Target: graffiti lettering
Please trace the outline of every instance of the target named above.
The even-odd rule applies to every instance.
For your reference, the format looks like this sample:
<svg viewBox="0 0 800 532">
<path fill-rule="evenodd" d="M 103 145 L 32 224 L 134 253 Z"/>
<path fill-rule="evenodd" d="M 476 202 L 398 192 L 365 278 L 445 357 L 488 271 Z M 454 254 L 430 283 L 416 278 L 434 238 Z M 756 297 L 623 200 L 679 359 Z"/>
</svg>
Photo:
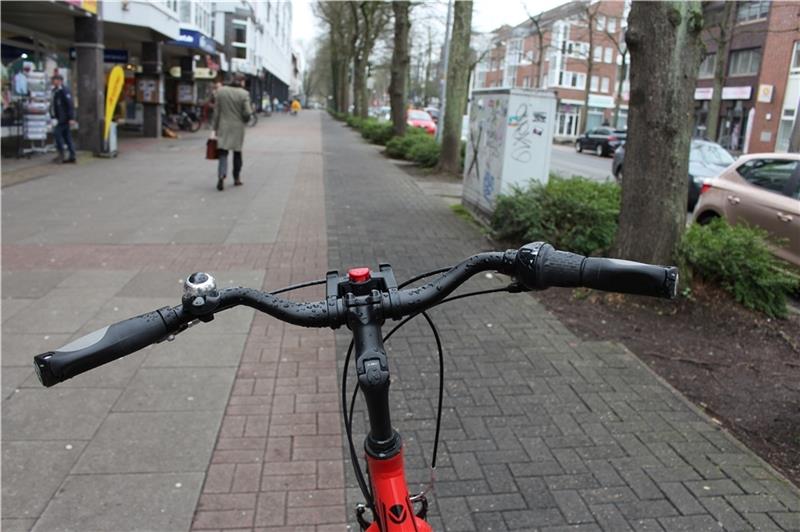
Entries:
<svg viewBox="0 0 800 532">
<path fill-rule="evenodd" d="M 531 130 L 528 113 L 528 107 L 527 103 L 521 103 L 513 116 L 509 117 L 509 126 L 514 128 L 512 135 L 511 158 L 519 162 L 525 163 L 530 162 L 532 157 L 531 148 L 531 140 L 530 136 Z"/>
</svg>

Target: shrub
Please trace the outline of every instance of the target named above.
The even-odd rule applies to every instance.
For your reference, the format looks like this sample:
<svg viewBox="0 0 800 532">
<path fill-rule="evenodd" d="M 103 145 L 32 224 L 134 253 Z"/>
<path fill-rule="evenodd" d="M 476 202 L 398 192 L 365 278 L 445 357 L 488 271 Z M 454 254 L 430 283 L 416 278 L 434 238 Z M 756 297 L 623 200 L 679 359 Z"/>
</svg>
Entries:
<svg viewBox="0 0 800 532">
<path fill-rule="evenodd" d="M 347 125 L 352 128 L 360 130 L 363 125 L 364 119 L 355 115 L 347 115 L 345 120 Z"/>
<path fill-rule="evenodd" d="M 398 137 L 394 137 L 386 143 L 386 152 L 389 157 L 394 158 L 411 160 L 409 153 L 411 146 L 415 144 L 417 137 L 426 136 L 425 132 L 418 128 L 407 128 L 405 135 Z"/>
<path fill-rule="evenodd" d="M 719 217 L 706 225 L 693 224 L 684 235 L 679 247 L 680 259 L 691 274 L 717 284 L 732 295 L 740 303 L 748 308 L 762 312 L 771 317 L 784 317 L 787 311 L 785 298 L 798 288 L 798 280 L 789 274 L 781 262 L 772 255 L 767 245 L 767 233 L 761 229 L 742 226 L 732 226 Z"/>
<path fill-rule="evenodd" d="M 579 177 L 565 179 L 552 175 L 547 185 L 532 183 L 526 188 L 513 188 L 511 195 L 499 195 L 491 226 L 499 238 L 519 241 L 524 240 L 529 241 L 544 240 L 559 249 L 569 250 L 586 255 L 605 254 L 613 242 L 617 228 L 620 205 L 620 191 L 618 185 L 608 182 L 598 182 Z"/>
<path fill-rule="evenodd" d="M 369 120 L 363 123 L 362 136 L 366 139 L 375 144 L 386 145 L 389 140 L 393 138 L 393 127 L 391 122 L 383 122 L 375 120 Z"/>
<path fill-rule="evenodd" d="M 405 158 L 413 161 L 423 167 L 433 167 L 438 163 L 440 152 L 440 146 L 433 137 L 426 135 L 413 135 L 411 138 L 413 139 Z"/>
</svg>

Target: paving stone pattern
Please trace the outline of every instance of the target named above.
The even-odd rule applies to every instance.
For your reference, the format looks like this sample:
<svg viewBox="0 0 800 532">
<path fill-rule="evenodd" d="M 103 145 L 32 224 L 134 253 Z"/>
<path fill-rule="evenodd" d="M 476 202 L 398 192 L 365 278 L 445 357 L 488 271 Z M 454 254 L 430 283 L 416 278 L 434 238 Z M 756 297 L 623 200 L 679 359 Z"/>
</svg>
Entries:
<svg viewBox="0 0 800 532">
<path fill-rule="evenodd" d="M 2 531 L 171 531 L 237 529 L 256 530 L 344 530 L 344 485 L 338 417 L 327 415 L 336 385 L 333 333 L 286 327 L 245 307 L 224 312 L 210 323 L 46 390 L 40 386 L 32 372 L 31 357 L 118 320 L 180 301 L 181 279 L 196 269 L 214 272 L 221 286 L 240 285 L 274 288 L 320 276 L 327 269 L 319 113 L 305 113 L 300 117 L 273 117 L 248 130 L 245 148 L 244 186 L 215 191 L 215 163 L 203 159 L 205 134 L 187 135 L 178 140 L 123 141 L 119 158 L 54 167 L 50 176 L 3 188 L 2 357 Z"/>
<path fill-rule="evenodd" d="M 800 492 L 693 408 L 621 346 L 610 343 L 580 341 L 530 295 L 495 294 L 444 305 L 431 312 L 445 342 L 445 401 L 435 489 L 431 501 L 431 522 L 436 530 L 612 530 L 800 530 Z M 426 195 L 413 179 L 342 125 L 327 118 L 323 120 L 329 263 L 333 269 L 391 262 L 399 279 L 449 264 L 490 247 L 475 228 L 453 215 L 440 197 Z M 413 491 L 426 484 L 433 440 L 438 377 L 434 343 L 425 326 L 413 322 L 388 343 L 392 376 L 391 394 L 393 422 L 404 438 L 409 479 Z M 484 289 L 503 286 L 504 279 L 482 277 L 471 282 L 468 289 Z M 348 509 L 362 499 L 348 465 Z M 356 417 L 356 448 L 361 449 L 366 422 L 363 407 Z M 341 331 L 336 337 L 340 368 L 349 337 Z"/>
</svg>

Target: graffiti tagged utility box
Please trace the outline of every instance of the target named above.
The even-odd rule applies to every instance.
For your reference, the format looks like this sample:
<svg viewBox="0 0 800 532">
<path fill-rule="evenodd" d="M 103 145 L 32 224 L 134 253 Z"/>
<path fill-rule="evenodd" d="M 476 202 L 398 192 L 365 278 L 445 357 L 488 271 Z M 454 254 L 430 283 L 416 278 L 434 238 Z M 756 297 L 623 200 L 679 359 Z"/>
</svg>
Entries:
<svg viewBox="0 0 800 532">
<path fill-rule="evenodd" d="M 555 126 L 556 98 L 552 91 L 529 89 L 487 89 L 472 91 L 469 121 L 469 129 L 465 157 L 462 201 L 466 208 L 486 221 L 494 211 L 497 195 L 508 192 L 512 185 L 524 185 L 532 180 L 547 183 L 550 164 L 550 155 Z"/>
</svg>

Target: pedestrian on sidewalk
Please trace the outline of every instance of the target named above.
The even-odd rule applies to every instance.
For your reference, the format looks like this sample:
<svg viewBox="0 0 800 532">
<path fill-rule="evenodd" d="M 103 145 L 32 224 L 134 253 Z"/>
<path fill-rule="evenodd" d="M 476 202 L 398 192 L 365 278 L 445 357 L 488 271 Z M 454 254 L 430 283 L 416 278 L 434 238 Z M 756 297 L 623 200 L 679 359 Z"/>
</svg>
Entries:
<svg viewBox="0 0 800 532">
<path fill-rule="evenodd" d="M 217 189 L 221 191 L 225 188 L 223 182 L 227 175 L 227 160 L 229 151 L 233 151 L 233 169 L 234 185 L 239 186 L 243 184 L 241 179 L 242 157 L 242 148 L 244 140 L 245 126 L 249 121 L 252 110 L 249 93 L 244 89 L 245 77 L 241 74 L 235 74 L 233 81 L 230 85 L 222 87 L 217 91 L 213 127 L 217 139 L 218 157 L 218 178 Z"/>
<path fill-rule="evenodd" d="M 56 162 L 70 163 L 76 163 L 76 158 L 75 151 L 71 133 L 71 127 L 76 123 L 74 119 L 74 105 L 71 93 L 67 87 L 63 85 L 63 77 L 57 73 L 52 76 L 51 80 L 53 87 L 51 106 L 51 115 L 56 121 L 54 128 L 54 136 L 59 155 L 56 159 Z M 68 151 L 68 158 L 64 159 L 64 152 L 65 146 Z"/>
</svg>

